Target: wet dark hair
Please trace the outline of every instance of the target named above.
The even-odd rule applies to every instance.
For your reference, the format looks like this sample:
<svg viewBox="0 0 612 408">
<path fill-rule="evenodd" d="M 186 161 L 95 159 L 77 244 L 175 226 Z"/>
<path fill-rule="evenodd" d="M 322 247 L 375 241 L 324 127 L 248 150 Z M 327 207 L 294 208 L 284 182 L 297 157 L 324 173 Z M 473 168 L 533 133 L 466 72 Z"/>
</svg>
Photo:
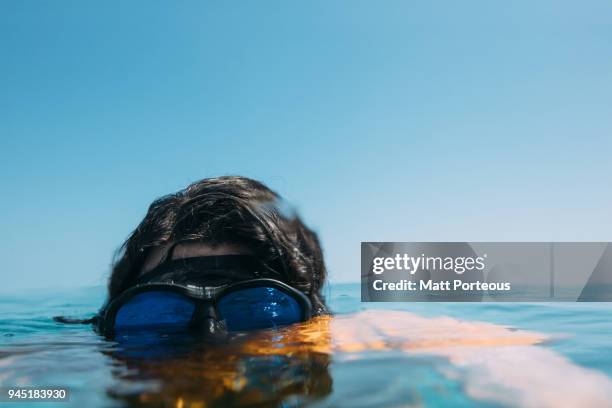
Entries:
<svg viewBox="0 0 612 408">
<path fill-rule="evenodd" d="M 157 199 L 151 204 L 145 217 L 116 253 L 108 286 L 110 300 L 134 285 L 146 260 L 153 249 L 175 242 L 201 242 L 215 246 L 221 244 L 240 244 L 250 249 L 265 268 L 278 274 L 276 278 L 285 282 L 306 294 L 312 302 L 314 316 L 328 313 L 322 293 L 322 288 L 326 278 L 326 271 L 321 247 L 316 233 L 306 227 L 298 216 L 289 209 L 279 195 L 258 181 L 240 176 L 225 176 L 205 179 L 193 183 L 184 189 Z"/>
</svg>

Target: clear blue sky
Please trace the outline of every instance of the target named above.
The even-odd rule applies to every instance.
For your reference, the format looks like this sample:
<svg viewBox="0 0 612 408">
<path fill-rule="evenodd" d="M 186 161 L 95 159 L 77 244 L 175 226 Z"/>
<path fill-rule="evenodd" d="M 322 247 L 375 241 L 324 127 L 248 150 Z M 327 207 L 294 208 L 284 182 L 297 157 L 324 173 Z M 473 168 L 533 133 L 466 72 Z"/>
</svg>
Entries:
<svg viewBox="0 0 612 408">
<path fill-rule="evenodd" d="M 202 177 L 236 173 L 260 179 L 287 197 L 322 238 L 332 281 L 358 281 L 360 241 L 495 240 L 612 240 L 612 3 L 608 1 L 450 1 L 172 2 L 142 1 L 120 2 L 3 0 L 0 4 L 0 219 L 2 291 L 32 287 L 104 284 L 113 252 L 139 222 L 153 198 L 177 190 Z"/>
</svg>

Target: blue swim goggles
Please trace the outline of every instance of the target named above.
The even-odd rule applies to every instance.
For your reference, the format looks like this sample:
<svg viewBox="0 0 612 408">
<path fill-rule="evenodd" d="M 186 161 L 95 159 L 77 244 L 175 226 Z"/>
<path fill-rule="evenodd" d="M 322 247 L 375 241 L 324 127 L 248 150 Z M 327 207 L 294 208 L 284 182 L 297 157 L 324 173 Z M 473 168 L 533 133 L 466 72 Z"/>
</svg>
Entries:
<svg viewBox="0 0 612 408">
<path fill-rule="evenodd" d="M 263 277 L 253 267 L 255 258 L 239 255 L 225 255 L 180 259 L 167 262 L 141 277 L 136 285 L 123 292 L 104 307 L 96 319 L 96 326 L 103 335 L 110 336 L 137 331 L 186 331 L 190 330 L 236 332 L 278 327 L 308 320 L 311 316 L 312 307 L 307 295 L 280 280 Z"/>
</svg>

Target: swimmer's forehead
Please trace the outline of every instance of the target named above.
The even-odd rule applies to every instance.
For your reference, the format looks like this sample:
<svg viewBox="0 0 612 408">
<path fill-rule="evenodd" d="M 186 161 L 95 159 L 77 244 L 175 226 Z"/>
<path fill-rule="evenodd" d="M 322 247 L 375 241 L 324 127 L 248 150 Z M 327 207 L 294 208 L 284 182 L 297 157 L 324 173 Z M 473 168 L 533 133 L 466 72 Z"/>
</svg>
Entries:
<svg viewBox="0 0 612 408">
<path fill-rule="evenodd" d="M 253 252 L 245 246 L 237 244 L 225 243 L 213 246 L 205 243 L 193 242 L 191 243 L 182 243 L 177 245 L 173 250 L 172 259 L 179 259 L 206 256 L 239 255 L 253 255 Z M 166 259 L 166 255 L 174 243 L 169 244 L 155 248 L 150 252 L 141 270 L 140 275 L 141 275 L 153 269 Z"/>
</svg>

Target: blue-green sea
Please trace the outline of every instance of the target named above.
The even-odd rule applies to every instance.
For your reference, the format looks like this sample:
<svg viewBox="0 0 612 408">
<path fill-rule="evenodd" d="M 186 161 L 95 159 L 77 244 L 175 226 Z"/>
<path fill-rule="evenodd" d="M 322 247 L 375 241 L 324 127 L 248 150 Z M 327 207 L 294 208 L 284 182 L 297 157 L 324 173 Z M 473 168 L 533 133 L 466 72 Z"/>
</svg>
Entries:
<svg viewBox="0 0 612 408">
<path fill-rule="evenodd" d="M 235 406 L 398 407 L 402 406 L 455 407 L 536 406 L 540 400 L 527 383 L 524 398 L 513 399 L 503 387 L 504 375 L 491 379 L 489 374 L 478 377 L 479 364 L 490 368 L 492 362 L 486 360 L 466 366 L 465 361 L 454 361 L 443 353 L 407 353 L 399 349 L 377 350 L 339 351 L 329 355 L 306 352 L 279 354 L 265 358 L 243 354 L 235 356 L 221 346 L 212 346 L 209 352 L 200 348 L 199 353 L 213 356 L 207 360 L 185 358 L 178 366 L 174 356 L 184 345 L 167 344 L 165 348 L 152 350 L 152 359 L 142 355 L 130 355 L 121 344 L 100 337 L 87 325 L 66 325 L 54 322 L 51 317 L 59 315 L 86 317 L 93 315 L 105 299 L 104 287 L 67 290 L 21 292 L 0 295 L 0 387 L 42 386 L 68 387 L 70 394 L 69 402 L 40 403 L 39 406 L 101 407 L 124 406 Z M 606 385 L 606 376 L 612 380 L 612 304 L 606 303 L 360 303 L 360 284 L 336 284 L 326 288 L 327 300 L 336 316 L 340 317 L 367 309 L 407 311 L 430 319 L 445 316 L 465 321 L 489 322 L 516 330 L 546 334 L 549 340 L 534 347 L 546 351 L 554 363 L 567 360 L 567 385 L 574 381 L 587 381 L 593 373 Z M 202 394 L 204 402 L 198 403 L 192 399 L 164 399 L 163 394 L 168 380 L 192 397 Z M 475 392 L 484 380 L 500 382 L 499 391 L 486 395 Z M 422 326 L 401 328 L 406 337 L 418 336 Z M 214 370 L 226 370 L 229 363 L 238 372 L 216 377 Z M 532 367 L 527 364 L 523 370 L 541 370 L 543 377 L 550 375 L 537 364 Z M 0 406 L 28 406 L 23 403 L 0 402 Z M 513 382 L 520 384 L 521 373 L 513 373 Z M 456 334 L 440 332 L 439 337 Z M 169 368 L 167 360 L 172 359 L 174 365 Z M 168 353 L 166 361 L 160 354 Z"/>
</svg>

